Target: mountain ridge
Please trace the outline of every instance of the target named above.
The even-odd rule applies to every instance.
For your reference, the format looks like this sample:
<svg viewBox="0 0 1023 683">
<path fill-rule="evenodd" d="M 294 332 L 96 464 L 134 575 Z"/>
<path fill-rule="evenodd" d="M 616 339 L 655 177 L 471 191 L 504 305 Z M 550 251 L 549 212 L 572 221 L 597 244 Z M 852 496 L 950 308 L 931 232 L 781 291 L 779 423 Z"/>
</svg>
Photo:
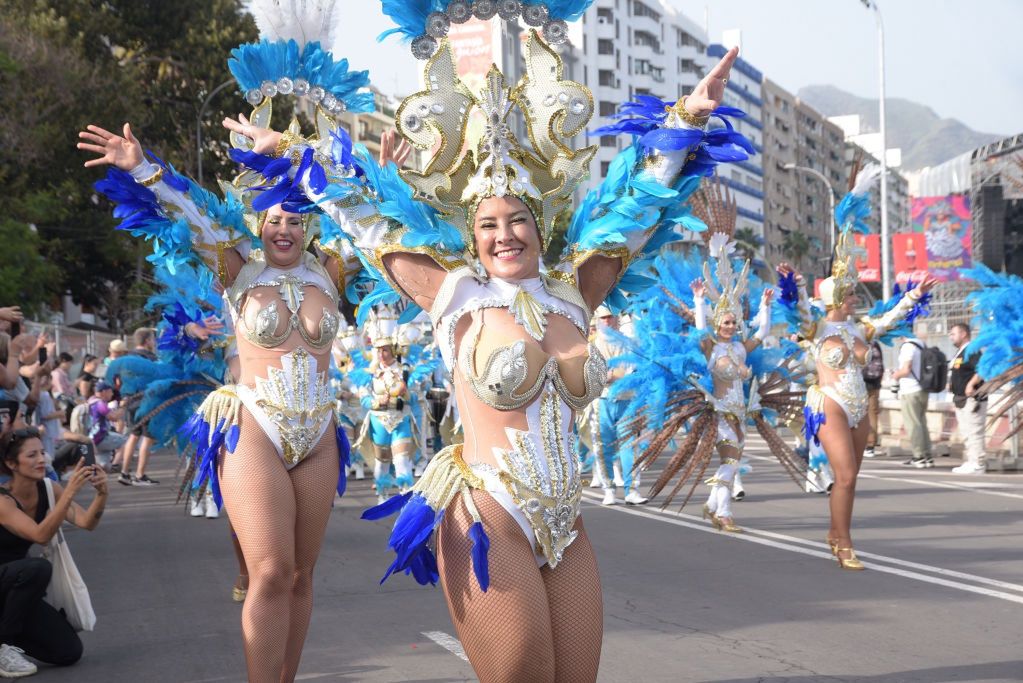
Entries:
<svg viewBox="0 0 1023 683">
<path fill-rule="evenodd" d="M 889 97 L 886 102 L 888 148 L 902 148 L 902 169 L 911 171 L 937 165 L 983 145 L 1001 139 L 1006 135 L 975 131 L 957 119 L 940 117 L 932 108 L 903 98 Z M 825 116 L 856 114 L 861 116 L 868 127 L 876 131 L 879 127 L 878 100 L 857 96 L 830 85 L 811 85 L 799 89 L 797 96 Z"/>
</svg>

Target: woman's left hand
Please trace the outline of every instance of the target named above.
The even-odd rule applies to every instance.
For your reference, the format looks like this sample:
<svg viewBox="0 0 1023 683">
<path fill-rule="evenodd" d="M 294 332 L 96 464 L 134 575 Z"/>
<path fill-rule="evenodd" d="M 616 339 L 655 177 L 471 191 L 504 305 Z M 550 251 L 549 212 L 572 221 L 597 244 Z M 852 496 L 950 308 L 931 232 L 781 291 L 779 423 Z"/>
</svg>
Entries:
<svg viewBox="0 0 1023 683">
<path fill-rule="evenodd" d="M 723 57 L 697 85 L 693 91 L 685 99 L 684 106 L 689 113 L 697 117 L 705 117 L 710 115 L 722 102 L 730 70 L 738 55 L 738 47 L 733 47 Z"/>
<path fill-rule="evenodd" d="M 928 274 L 918 286 L 917 289 L 919 289 L 921 293 L 926 293 L 933 289 L 939 282 L 935 276 Z"/>
</svg>

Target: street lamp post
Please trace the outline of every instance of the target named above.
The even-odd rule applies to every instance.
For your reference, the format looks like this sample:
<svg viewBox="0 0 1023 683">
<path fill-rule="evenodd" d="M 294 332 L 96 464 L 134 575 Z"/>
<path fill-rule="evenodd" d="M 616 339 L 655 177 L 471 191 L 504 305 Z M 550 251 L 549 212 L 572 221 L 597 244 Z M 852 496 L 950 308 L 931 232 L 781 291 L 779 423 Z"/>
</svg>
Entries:
<svg viewBox="0 0 1023 683">
<path fill-rule="evenodd" d="M 812 168 L 791 163 L 787 163 L 782 167 L 786 170 L 793 171 L 801 171 L 809 174 L 823 182 L 828 191 L 829 205 L 828 221 L 830 228 L 831 253 L 835 252 L 834 251 L 836 236 L 834 215 L 835 211 L 836 197 L 834 189 L 824 174 Z"/>
<path fill-rule="evenodd" d="M 197 179 L 200 186 L 203 184 L 203 157 L 202 134 L 202 122 L 207 109 L 213 97 L 225 88 L 235 83 L 233 79 L 222 83 L 212 90 L 205 99 L 199 111 L 196 122 Z"/>
<path fill-rule="evenodd" d="M 879 109 L 881 148 L 879 152 L 881 172 L 880 180 L 881 216 L 882 295 L 884 300 L 889 299 L 892 293 L 891 284 L 890 248 L 887 202 L 887 161 L 885 74 L 884 30 L 881 12 L 876 0 L 861 0 L 863 5 L 874 12 L 877 26 L 878 38 L 879 80 Z"/>
</svg>

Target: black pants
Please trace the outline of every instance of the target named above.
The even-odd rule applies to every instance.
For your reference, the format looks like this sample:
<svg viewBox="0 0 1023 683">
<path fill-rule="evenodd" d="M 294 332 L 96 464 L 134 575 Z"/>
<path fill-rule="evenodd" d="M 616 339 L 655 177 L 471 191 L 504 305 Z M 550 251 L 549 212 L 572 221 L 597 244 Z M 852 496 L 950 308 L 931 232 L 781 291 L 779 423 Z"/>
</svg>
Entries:
<svg viewBox="0 0 1023 683">
<path fill-rule="evenodd" d="M 48 560 L 41 558 L 27 558 L 0 565 L 0 599 L 2 606 L 0 613 L 0 643 L 20 647 L 30 657 L 45 663 L 61 666 L 72 665 L 82 657 L 83 647 L 79 637 L 63 615 L 43 600 L 52 572 L 52 566 Z"/>
</svg>

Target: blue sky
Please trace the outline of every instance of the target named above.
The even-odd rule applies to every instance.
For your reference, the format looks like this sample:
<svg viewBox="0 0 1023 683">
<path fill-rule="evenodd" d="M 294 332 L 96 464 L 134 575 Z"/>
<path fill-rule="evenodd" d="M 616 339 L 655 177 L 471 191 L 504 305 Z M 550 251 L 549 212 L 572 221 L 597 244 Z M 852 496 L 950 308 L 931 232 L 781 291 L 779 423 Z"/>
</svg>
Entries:
<svg viewBox="0 0 1023 683">
<path fill-rule="evenodd" d="M 1023 0 L 878 0 L 885 20 L 887 96 L 906 98 L 931 107 L 939 116 L 956 118 L 978 131 L 1008 135 L 1023 131 L 1023 50 L 1019 46 L 1023 24 Z M 878 86 L 876 30 L 873 13 L 855 0 L 668 0 L 702 26 L 707 11 L 711 40 L 717 42 L 723 29 L 740 28 L 743 32 L 743 56 L 773 80 L 793 92 L 806 85 L 831 84 L 858 95 L 876 98 Z M 349 58 L 354 68 L 369 68 L 372 80 L 385 92 L 409 93 L 417 87 L 417 68 L 406 47 L 393 38 L 380 45 L 374 37 L 391 26 L 376 0 L 341 0 L 343 6 L 359 7 L 348 25 L 339 31 L 336 53 Z"/>
</svg>

